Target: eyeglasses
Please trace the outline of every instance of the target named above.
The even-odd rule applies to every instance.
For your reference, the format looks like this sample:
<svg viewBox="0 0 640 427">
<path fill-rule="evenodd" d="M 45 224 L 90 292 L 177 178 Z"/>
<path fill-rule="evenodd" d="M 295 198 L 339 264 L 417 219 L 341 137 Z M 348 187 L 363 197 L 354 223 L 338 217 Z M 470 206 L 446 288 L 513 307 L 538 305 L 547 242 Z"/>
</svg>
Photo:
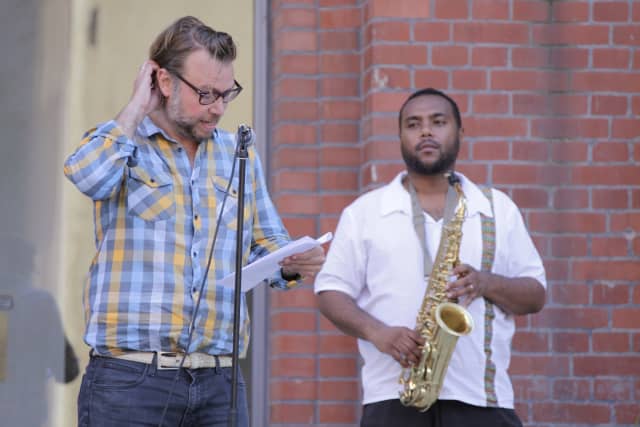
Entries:
<svg viewBox="0 0 640 427">
<path fill-rule="evenodd" d="M 177 73 L 172 73 L 199 95 L 199 103 L 202 105 L 209 105 L 215 103 L 220 97 L 225 104 L 230 102 L 238 96 L 243 88 L 234 78 L 234 87 L 223 92 L 219 92 L 214 89 L 210 91 L 203 91 L 198 88 L 189 82 Z"/>
</svg>

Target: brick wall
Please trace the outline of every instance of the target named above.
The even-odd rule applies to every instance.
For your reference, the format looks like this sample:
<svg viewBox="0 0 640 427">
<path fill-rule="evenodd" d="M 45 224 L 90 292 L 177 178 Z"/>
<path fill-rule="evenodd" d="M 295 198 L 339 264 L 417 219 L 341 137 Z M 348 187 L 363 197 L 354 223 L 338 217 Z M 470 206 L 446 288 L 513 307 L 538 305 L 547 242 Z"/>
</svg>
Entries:
<svg viewBox="0 0 640 427">
<path fill-rule="evenodd" d="M 272 0 L 272 126 L 270 159 L 272 194 L 292 235 L 316 235 L 333 229 L 342 208 L 361 193 L 388 181 L 402 167 L 397 139 L 397 111 L 404 98 L 415 89 L 427 86 L 442 88 L 460 103 L 466 134 L 458 168 L 475 180 L 507 191 L 520 207 L 546 265 L 549 283 L 547 307 L 538 315 L 519 318 L 511 370 L 519 415 L 527 426 L 632 425 L 640 420 L 640 167 L 640 1 L 448 0 Z M 271 292 L 270 425 L 357 426 L 359 414 L 358 360 L 354 340 L 342 335 L 317 313 L 311 285 L 286 293 Z"/>
</svg>

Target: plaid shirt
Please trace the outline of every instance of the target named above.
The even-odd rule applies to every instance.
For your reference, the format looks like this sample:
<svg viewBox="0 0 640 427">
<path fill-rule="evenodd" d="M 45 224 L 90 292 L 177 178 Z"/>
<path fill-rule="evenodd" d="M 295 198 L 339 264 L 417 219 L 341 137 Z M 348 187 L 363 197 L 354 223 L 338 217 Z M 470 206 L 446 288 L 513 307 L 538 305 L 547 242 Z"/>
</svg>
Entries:
<svg viewBox="0 0 640 427">
<path fill-rule="evenodd" d="M 235 135 L 216 129 L 211 138 L 199 144 L 192 168 L 185 150 L 168 136 L 149 119 L 145 117 L 132 140 L 122 133 L 113 120 L 88 133 L 78 149 L 65 162 L 64 173 L 79 190 L 94 201 L 96 255 L 93 259 L 84 292 L 84 302 L 86 326 L 85 340 L 97 353 L 115 355 L 125 351 L 197 351 L 212 354 L 232 353 L 233 319 L 233 288 L 216 285 L 216 281 L 233 272 L 237 223 L 238 166 L 235 171 L 223 213 L 220 212 L 232 167 L 235 148 Z M 260 162 L 256 152 L 250 148 L 245 186 L 245 220 L 243 231 L 243 265 L 288 243 L 289 237 L 268 195 Z M 187 348 L 188 334 L 212 244 L 216 221 L 222 215 L 210 271 L 195 322 L 192 344 Z M 240 354 L 245 355 L 249 338 L 249 321 L 245 298 L 242 294 L 240 342 Z M 287 283 L 279 276 L 271 280 L 271 286 L 286 288 L 296 282 Z"/>
</svg>

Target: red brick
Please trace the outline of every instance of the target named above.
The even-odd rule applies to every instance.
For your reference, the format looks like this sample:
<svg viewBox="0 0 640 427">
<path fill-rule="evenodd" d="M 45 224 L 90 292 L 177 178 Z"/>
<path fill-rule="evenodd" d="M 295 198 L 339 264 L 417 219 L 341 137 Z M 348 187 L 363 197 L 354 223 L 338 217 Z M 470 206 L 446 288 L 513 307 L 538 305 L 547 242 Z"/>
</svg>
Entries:
<svg viewBox="0 0 640 427">
<path fill-rule="evenodd" d="M 593 352 L 598 353 L 624 353 L 630 351 L 630 342 L 631 342 L 629 334 L 625 333 L 607 332 L 597 333 L 599 332 L 594 332 L 592 338 L 592 344 Z"/>
<path fill-rule="evenodd" d="M 357 120 L 362 116 L 361 103 L 360 101 L 350 100 L 325 100 L 321 102 L 321 119 L 326 120 Z"/>
<path fill-rule="evenodd" d="M 629 93 L 640 92 L 640 76 L 636 73 L 611 72 L 599 71 L 586 71 L 582 72 L 578 71 L 572 74 L 571 89 L 577 91 L 591 91 L 614 92 Z"/>
<path fill-rule="evenodd" d="M 574 368 L 574 374 L 578 376 L 636 376 L 638 373 L 638 367 L 640 363 L 640 355 L 627 356 L 611 355 L 604 356 L 580 355 L 576 355 L 573 360 Z"/>
<path fill-rule="evenodd" d="M 315 167 L 319 164 L 317 150 L 303 146 L 300 148 L 296 148 L 289 146 L 285 148 L 280 148 L 274 157 L 273 165 L 276 169 L 286 167 Z"/>
<path fill-rule="evenodd" d="M 597 2 L 593 3 L 593 20 L 597 22 L 599 21 L 612 22 L 626 22 L 629 16 L 629 8 L 626 2 L 618 1 L 620 2 L 613 2 L 601 3 Z"/>
<path fill-rule="evenodd" d="M 286 31 L 280 32 L 278 36 L 274 38 L 274 52 L 278 54 L 284 51 L 294 51 L 299 52 L 310 51 L 314 51 L 318 48 L 317 37 L 317 33 L 314 31 L 290 30 Z"/>
<path fill-rule="evenodd" d="M 449 74 L 447 71 L 437 70 L 416 70 L 414 73 L 415 85 L 420 88 L 429 87 L 437 88 L 443 90 L 449 89 Z"/>
<path fill-rule="evenodd" d="M 314 335 L 304 335 L 300 334 L 292 335 L 286 335 L 282 334 L 274 335 L 272 334 L 270 342 L 271 350 L 274 354 L 314 354 L 318 352 L 318 338 Z"/>
<path fill-rule="evenodd" d="M 547 48 L 537 47 L 514 47 L 512 50 L 512 63 L 515 68 L 529 68 L 548 67 L 550 62 L 549 50 Z"/>
<path fill-rule="evenodd" d="M 611 214 L 611 220 L 610 231 L 617 232 L 625 232 L 640 229 L 640 214 L 636 213 L 619 213 L 617 214 Z"/>
<path fill-rule="evenodd" d="M 357 171 L 331 170 L 321 171 L 320 178 L 321 182 L 320 185 L 323 190 L 334 191 L 352 191 L 357 193 L 358 189 L 358 175 Z"/>
<path fill-rule="evenodd" d="M 608 326 L 608 311 L 602 308 L 580 307 L 562 308 L 548 307 L 544 309 L 544 315 L 534 317 L 533 327 L 548 328 L 599 328 Z"/>
<path fill-rule="evenodd" d="M 526 354 L 526 355 L 513 354 L 509 372 L 513 375 L 527 375 L 531 376 L 535 375 L 546 376 L 563 376 L 569 374 L 569 357 L 563 355 L 543 356 Z"/>
<path fill-rule="evenodd" d="M 290 78 L 282 79 L 276 83 L 274 90 L 274 99 L 286 97 L 291 98 L 302 98 L 306 97 L 311 98 L 315 97 L 319 94 L 317 88 L 318 84 L 316 79 Z"/>
<path fill-rule="evenodd" d="M 311 378 L 316 376 L 316 368 L 318 364 L 314 358 L 304 357 L 277 357 L 271 359 L 271 378 L 283 377 L 292 378 L 298 377 L 305 378 Z"/>
<path fill-rule="evenodd" d="M 581 353 L 588 352 L 589 348 L 589 337 L 587 333 L 581 332 L 554 332 L 552 338 L 552 351 L 560 353 Z"/>
<path fill-rule="evenodd" d="M 474 160 L 492 160 L 496 161 L 501 160 L 509 160 L 509 143 L 505 141 L 479 141 L 473 143 Z"/>
<path fill-rule="evenodd" d="M 545 378 L 528 378 L 514 378 L 513 381 L 514 396 L 516 400 L 544 400 L 550 395 L 550 381 Z"/>
<path fill-rule="evenodd" d="M 306 191 L 317 191 L 317 176 L 315 172 L 289 171 L 276 172 L 275 179 L 276 185 L 279 191 L 295 190 Z"/>
<path fill-rule="evenodd" d="M 572 1 L 574 2 L 551 3 L 553 20 L 555 22 L 583 22 L 589 20 L 589 10 L 590 6 L 588 1 L 580 2 Z"/>
<path fill-rule="evenodd" d="M 284 144 L 312 144 L 316 142 L 316 138 L 317 130 L 315 126 L 295 123 L 285 124 L 280 125 L 275 128 L 272 142 L 277 145 Z"/>
<path fill-rule="evenodd" d="M 550 15 L 550 9 L 546 3 L 534 0 L 528 1 L 519 0 L 513 2 L 513 19 L 517 21 L 519 20 L 528 22 L 547 21 Z"/>
<path fill-rule="evenodd" d="M 629 207 L 629 199 L 628 190 L 624 189 L 612 189 L 602 190 L 594 189 L 592 192 L 592 206 L 596 209 L 625 209 Z"/>
<path fill-rule="evenodd" d="M 605 119 L 589 119 L 559 118 L 546 118 L 544 119 L 535 119 L 531 121 L 532 136 L 544 138 L 603 138 L 608 136 L 609 122 Z"/>
<path fill-rule="evenodd" d="M 587 208 L 589 205 L 589 193 L 587 190 L 576 188 L 561 188 L 555 191 L 553 198 L 553 206 L 557 209 L 574 209 Z"/>
<path fill-rule="evenodd" d="M 614 167 L 609 165 L 605 166 L 577 166 L 572 169 L 571 184 L 582 185 L 640 185 L 640 175 L 636 166 L 628 166 L 622 165 Z"/>
<path fill-rule="evenodd" d="M 589 60 L 589 49 L 577 48 L 571 47 L 567 48 L 561 47 L 555 47 L 550 50 L 549 61 L 549 66 L 556 68 L 569 68 L 574 69 L 587 68 Z"/>
<path fill-rule="evenodd" d="M 617 308 L 613 313 L 612 326 L 615 328 L 619 328 L 636 329 L 640 323 L 640 308 Z M 640 267 L 636 266 L 635 269 L 635 281 L 640 275 Z M 633 278 L 628 280 L 634 280 Z"/>
<path fill-rule="evenodd" d="M 473 117 L 467 117 L 465 120 L 465 128 L 468 135 L 481 135 L 485 137 L 520 137 L 526 135 L 527 131 L 527 123 L 525 119 L 519 118 L 495 118 Z"/>
<path fill-rule="evenodd" d="M 476 90 L 485 89 L 487 86 L 487 75 L 485 70 L 454 70 L 452 73 L 452 88 L 459 90 Z"/>
<path fill-rule="evenodd" d="M 343 357 L 324 357 L 319 359 L 319 374 L 321 378 L 342 377 L 357 377 L 358 373 L 356 357 L 351 356 L 347 356 Z"/>
<path fill-rule="evenodd" d="M 518 23 L 503 22 L 499 23 L 468 21 L 470 22 L 457 22 L 453 24 L 453 29 L 454 41 L 465 43 L 478 43 L 525 44 L 529 42 L 529 30 L 527 25 Z"/>
<path fill-rule="evenodd" d="M 363 133 L 362 137 L 366 139 L 372 136 L 381 137 L 387 136 L 390 137 L 397 137 L 398 133 L 398 120 L 397 115 L 389 116 L 380 116 L 370 117 L 364 120 L 363 127 Z"/>
<path fill-rule="evenodd" d="M 637 425 L 640 421 L 640 412 L 637 402 L 629 403 L 617 403 L 612 405 L 616 415 L 617 425 Z"/>
<path fill-rule="evenodd" d="M 613 29 L 613 41 L 614 45 L 621 45 L 640 46 L 640 28 L 636 25 L 625 25 L 627 26 L 616 25 Z"/>
<path fill-rule="evenodd" d="M 360 73 L 360 56 L 355 54 L 334 54 L 328 53 L 320 55 L 320 70 L 322 73 L 331 74 Z"/>
<path fill-rule="evenodd" d="M 386 0 L 369 0 L 367 3 L 367 19 L 386 17 L 389 18 L 425 18 L 429 17 L 429 9 L 428 4 L 422 0 L 405 0 L 401 2 L 390 2 Z"/>
<path fill-rule="evenodd" d="M 487 47 L 477 46 L 472 49 L 472 66 L 489 67 L 505 67 L 507 63 L 508 51 L 506 48 L 498 47 Z"/>
<path fill-rule="evenodd" d="M 357 422 L 358 416 L 360 412 L 360 405 L 354 403 L 350 404 L 326 403 L 321 403 L 318 405 L 319 417 L 319 423 L 341 423 L 343 424 L 348 423 L 352 424 Z M 356 400 L 358 396 L 354 396 L 352 400 Z"/>
<path fill-rule="evenodd" d="M 619 261 L 615 260 L 603 261 L 596 261 L 592 260 L 586 261 L 579 261 L 575 260 L 573 264 L 572 278 L 576 280 L 617 280 L 626 281 L 637 280 L 640 275 L 640 267 L 638 263 L 633 261 Z"/>
<path fill-rule="evenodd" d="M 325 51 L 353 51 L 359 49 L 359 34 L 357 30 L 343 30 L 337 31 L 323 31 L 319 33 L 319 41 L 321 49 Z"/>
<path fill-rule="evenodd" d="M 468 18 L 469 14 L 468 6 L 466 0 L 435 0 L 435 10 L 434 17 L 442 20 L 449 19 L 464 19 Z"/>
<path fill-rule="evenodd" d="M 534 44 L 549 45 L 609 45 L 609 25 L 591 25 L 567 24 L 560 24 L 554 23 L 552 24 L 535 24 L 533 27 L 533 35 L 532 40 Z"/>
<path fill-rule="evenodd" d="M 282 380 L 270 381 L 270 397 L 273 401 L 292 400 L 317 400 L 317 395 L 315 384 L 307 379 L 304 380 L 300 379 L 295 380 Z"/>
<path fill-rule="evenodd" d="M 320 28 L 324 30 L 355 29 L 360 27 L 362 20 L 361 11 L 359 7 L 345 7 L 338 9 L 330 9 L 320 10 L 319 17 Z"/>
<path fill-rule="evenodd" d="M 512 143 L 512 159 L 515 160 L 534 162 L 538 161 L 545 162 L 549 159 L 550 144 L 545 141 L 540 141 L 536 142 L 530 141 L 520 141 Z"/>
<path fill-rule="evenodd" d="M 410 86 L 410 71 L 405 69 L 387 68 L 376 66 L 372 70 L 368 70 L 363 81 L 364 93 L 367 93 L 373 90 L 390 89 L 408 89 Z"/>
<path fill-rule="evenodd" d="M 409 94 L 394 92 L 376 92 L 369 94 L 366 98 L 366 109 L 367 113 L 379 113 L 383 112 L 394 113 L 398 113 L 402 105 L 407 98 Z"/>
<path fill-rule="evenodd" d="M 427 48 L 423 46 L 402 44 L 404 45 L 377 45 L 367 48 L 365 52 L 365 64 L 396 65 L 426 65 L 427 61 Z"/>
<path fill-rule="evenodd" d="M 631 51 L 628 49 L 618 49 L 609 48 L 605 49 L 593 49 L 593 64 L 594 68 L 613 69 L 611 68 L 622 69 L 628 69 L 631 64 Z"/>
<path fill-rule="evenodd" d="M 549 334 L 546 332 L 541 332 L 519 331 L 514 335 L 513 342 L 513 350 L 517 352 L 531 353 L 532 352 L 541 352 L 546 353 L 550 350 L 549 341 Z"/>
<path fill-rule="evenodd" d="M 285 312 L 273 313 L 271 316 L 271 324 L 273 329 L 280 331 L 312 332 L 316 330 L 317 322 L 317 315 L 313 312 L 301 312 Z"/>
<path fill-rule="evenodd" d="M 551 248 L 552 255 L 556 257 L 581 257 L 587 255 L 587 241 L 585 237 L 573 236 L 564 236 L 560 237 L 552 237 Z"/>
<path fill-rule="evenodd" d="M 450 41 L 451 25 L 445 22 L 423 22 L 419 21 L 414 24 L 414 41 L 421 42 L 441 42 Z"/>
<path fill-rule="evenodd" d="M 621 96 L 594 95 L 592 98 L 591 110 L 594 115 L 626 115 L 628 111 L 628 102 L 627 97 Z"/>
<path fill-rule="evenodd" d="M 359 95 L 359 79 L 354 77 L 335 77 L 333 78 L 320 80 L 320 91 L 323 97 L 355 97 Z"/>
<path fill-rule="evenodd" d="M 282 9 L 274 16 L 273 23 L 273 30 L 280 32 L 284 29 L 289 28 L 314 28 L 316 24 L 317 14 L 314 9 L 294 8 L 285 8 L 287 9 Z"/>
<path fill-rule="evenodd" d="M 343 335 L 322 335 L 318 337 L 319 345 L 319 350 L 324 354 L 352 354 L 357 352 L 356 340 L 352 337 Z"/>
<path fill-rule="evenodd" d="M 359 128 L 357 124 L 341 123 L 327 123 L 322 126 L 321 131 L 321 140 L 325 143 L 357 143 L 358 141 Z"/>
<path fill-rule="evenodd" d="M 572 305 L 582 305 L 590 303 L 589 291 L 590 287 L 581 284 L 579 285 L 564 284 L 560 286 L 552 286 L 549 300 L 556 304 L 561 304 L 569 306 Z"/>
<path fill-rule="evenodd" d="M 606 237 L 599 238 L 594 236 L 592 239 L 592 255 L 598 257 L 605 257 L 628 256 L 628 242 L 626 238 Z"/>
<path fill-rule="evenodd" d="M 491 72 L 490 84 L 492 89 L 497 90 L 549 90 L 556 91 L 567 90 L 569 87 L 569 77 L 566 72 L 550 71 L 541 71 L 503 70 Z"/>
<path fill-rule="evenodd" d="M 547 190 L 536 188 L 515 188 L 512 193 L 513 199 L 521 209 L 536 208 L 547 208 L 549 205 L 549 196 Z"/>
<path fill-rule="evenodd" d="M 398 42 L 405 42 L 410 39 L 410 27 L 408 22 L 396 21 L 378 21 L 367 24 L 365 38 L 366 43 L 387 41 Z"/>
<path fill-rule="evenodd" d="M 472 2 L 473 7 L 472 10 L 472 16 L 474 20 L 481 20 L 485 19 L 492 20 L 509 20 L 509 7 L 511 2 L 508 0 L 476 0 Z"/>
<path fill-rule="evenodd" d="M 610 421 L 610 409 L 608 404 L 597 404 L 591 403 L 581 404 L 565 402 L 559 403 L 548 403 L 534 403 L 533 406 L 534 419 L 539 422 L 566 423 L 606 423 Z"/>
<path fill-rule="evenodd" d="M 551 152 L 552 160 L 559 162 L 583 162 L 587 160 L 589 149 L 588 143 L 582 142 L 576 142 L 558 141 L 553 144 Z"/>
<path fill-rule="evenodd" d="M 352 166 L 357 166 L 361 164 L 361 152 L 359 147 L 337 146 L 331 146 L 324 144 L 321 150 L 320 166 L 325 167 Z"/>
<path fill-rule="evenodd" d="M 298 423 L 301 425 L 312 425 L 313 423 L 315 410 L 313 404 L 309 403 L 272 403 L 270 406 L 270 419 L 271 423 Z"/>
<path fill-rule="evenodd" d="M 634 139 L 640 136 L 640 125 L 637 118 L 629 119 L 614 118 L 612 122 L 612 138 Z"/>
<path fill-rule="evenodd" d="M 276 62 L 275 72 L 279 74 L 314 74 L 318 72 L 318 59 L 316 55 L 300 54 L 290 54 L 286 55 L 281 55 Z"/>
<path fill-rule="evenodd" d="M 300 237 L 313 234 L 316 230 L 316 224 L 314 218 L 302 218 L 298 217 L 294 218 L 283 216 L 283 221 L 286 228 L 290 234 L 293 238 Z"/>
<path fill-rule="evenodd" d="M 278 108 L 276 110 L 274 120 L 278 121 L 282 120 L 283 121 L 288 120 L 292 121 L 301 120 L 307 120 L 312 121 L 318 118 L 318 102 L 290 101 L 283 101 L 278 104 Z"/>
<path fill-rule="evenodd" d="M 306 287 L 302 287 L 282 292 L 273 292 L 270 296 L 271 304 L 272 308 L 294 308 L 299 309 L 306 308 L 313 309 L 317 308 L 317 304 L 315 295 L 312 289 Z"/>
<path fill-rule="evenodd" d="M 569 276 L 569 264 L 568 260 L 562 259 L 546 259 L 545 262 L 546 277 L 548 281 L 552 281 L 557 280 L 566 281 Z"/>
<path fill-rule="evenodd" d="M 566 183 L 568 179 L 569 173 L 567 169 L 560 166 L 544 165 L 526 165 L 496 164 L 493 168 L 493 181 L 497 184 L 527 184 L 533 182 L 543 185 L 548 184 L 557 184 Z"/>
<path fill-rule="evenodd" d="M 463 66 L 469 64 L 469 51 L 467 47 L 463 46 L 433 46 L 431 49 L 431 63 L 435 66 Z"/>
<path fill-rule="evenodd" d="M 590 391 L 590 381 L 576 378 L 567 379 L 561 378 L 555 380 L 552 387 L 552 397 L 554 400 L 565 401 L 586 401 L 590 399 L 591 392 Z"/>
<path fill-rule="evenodd" d="M 384 160 L 396 158 L 400 159 L 400 146 L 398 141 L 387 141 L 377 140 L 365 144 L 364 149 L 364 160 Z"/>
<path fill-rule="evenodd" d="M 357 400 L 359 393 L 359 379 L 349 380 L 344 380 L 334 381 L 323 379 L 319 384 L 319 391 L 318 396 L 320 400 L 342 401 Z"/>
</svg>

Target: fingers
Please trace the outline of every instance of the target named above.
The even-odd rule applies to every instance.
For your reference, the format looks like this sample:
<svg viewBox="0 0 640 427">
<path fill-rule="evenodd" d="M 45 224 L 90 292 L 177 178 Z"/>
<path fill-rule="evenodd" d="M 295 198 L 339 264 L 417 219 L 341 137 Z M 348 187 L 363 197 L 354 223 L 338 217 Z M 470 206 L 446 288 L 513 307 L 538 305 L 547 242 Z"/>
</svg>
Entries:
<svg viewBox="0 0 640 427">
<path fill-rule="evenodd" d="M 320 270 L 325 260 L 325 255 L 324 250 L 320 245 L 308 251 L 298 254 L 293 255 L 283 259 L 280 263 L 280 266 L 284 268 L 288 271 L 296 272 L 302 276 L 302 280 L 313 278 Z"/>
</svg>

